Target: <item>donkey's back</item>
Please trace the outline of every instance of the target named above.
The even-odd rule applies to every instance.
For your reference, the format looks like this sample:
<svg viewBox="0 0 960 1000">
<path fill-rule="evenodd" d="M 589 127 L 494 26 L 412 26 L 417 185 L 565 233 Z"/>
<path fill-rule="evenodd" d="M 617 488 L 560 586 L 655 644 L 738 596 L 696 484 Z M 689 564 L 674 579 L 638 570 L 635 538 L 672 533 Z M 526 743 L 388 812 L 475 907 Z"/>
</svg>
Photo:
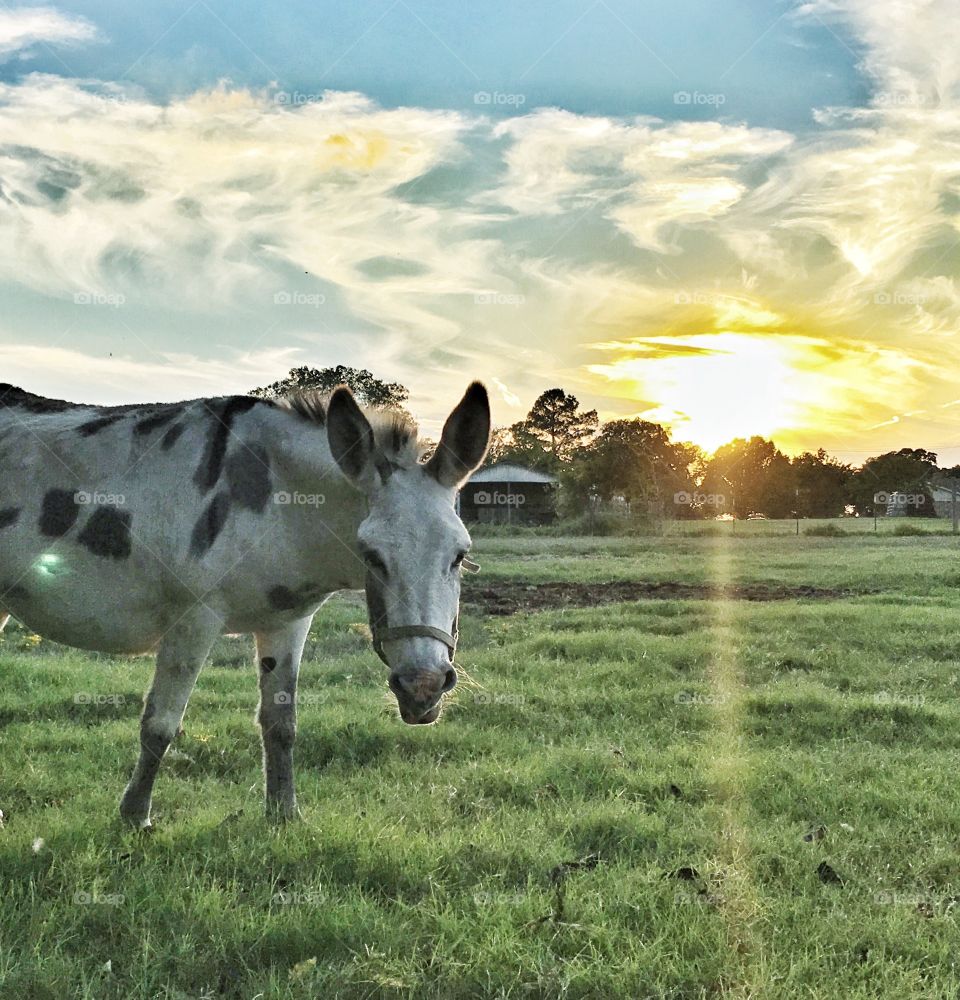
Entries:
<svg viewBox="0 0 960 1000">
<path fill-rule="evenodd" d="M 264 510 L 271 487 L 267 476 L 257 466 L 257 440 L 243 441 L 235 434 L 238 417 L 267 402 L 243 396 L 169 404 L 98 407 L 46 399 L 8 385 L 0 385 L 0 608 L 14 613 L 43 635 L 78 647 L 119 652 L 139 652 L 152 648 L 180 614 L 224 575 L 228 554 L 214 550 L 213 543 L 226 528 L 229 508 Z"/>
</svg>

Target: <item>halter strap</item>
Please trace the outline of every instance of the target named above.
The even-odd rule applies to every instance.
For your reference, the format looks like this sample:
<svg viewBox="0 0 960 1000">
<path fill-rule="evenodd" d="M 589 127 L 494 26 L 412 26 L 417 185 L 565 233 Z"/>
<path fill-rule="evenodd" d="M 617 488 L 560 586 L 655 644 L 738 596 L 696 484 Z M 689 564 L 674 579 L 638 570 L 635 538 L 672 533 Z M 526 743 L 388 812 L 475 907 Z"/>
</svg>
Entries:
<svg viewBox="0 0 960 1000">
<path fill-rule="evenodd" d="M 373 647 L 378 656 L 385 664 L 389 665 L 383 650 L 383 642 L 405 638 L 422 637 L 434 638 L 444 643 L 450 651 L 451 661 L 455 656 L 458 637 L 457 625 L 455 621 L 454 626 L 454 632 L 450 633 L 436 627 L 427 625 L 408 625 L 392 627 L 378 628 L 373 633 Z"/>
</svg>

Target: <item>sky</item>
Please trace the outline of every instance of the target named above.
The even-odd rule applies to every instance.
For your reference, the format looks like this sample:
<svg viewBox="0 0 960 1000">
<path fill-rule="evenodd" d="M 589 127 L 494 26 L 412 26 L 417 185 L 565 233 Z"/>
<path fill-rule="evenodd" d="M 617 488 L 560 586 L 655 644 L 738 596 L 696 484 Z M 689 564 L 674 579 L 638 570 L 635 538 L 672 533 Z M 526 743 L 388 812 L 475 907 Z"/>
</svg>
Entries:
<svg viewBox="0 0 960 1000">
<path fill-rule="evenodd" d="M 0 379 L 50 396 L 99 403 L 169 400 L 242 391 L 274 381 L 295 365 L 354 365 L 411 388 L 410 408 L 432 435 L 469 380 L 481 378 L 492 388 L 497 425 L 521 419 L 540 391 L 560 384 L 605 419 L 642 416 L 710 450 L 735 436 L 763 434 L 790 453 L 821 447 L 852 462 L 903 446 L 930 448 L 947 464 L 960 463 L 960 9 L 955 0 L 678 0 L 670 5 L 604 0 L 503 3 L 293 0 L 281 6 L 242 0 L 156 0 L 145 7 L 106 1 L 0 6 Z"/>
</svg>

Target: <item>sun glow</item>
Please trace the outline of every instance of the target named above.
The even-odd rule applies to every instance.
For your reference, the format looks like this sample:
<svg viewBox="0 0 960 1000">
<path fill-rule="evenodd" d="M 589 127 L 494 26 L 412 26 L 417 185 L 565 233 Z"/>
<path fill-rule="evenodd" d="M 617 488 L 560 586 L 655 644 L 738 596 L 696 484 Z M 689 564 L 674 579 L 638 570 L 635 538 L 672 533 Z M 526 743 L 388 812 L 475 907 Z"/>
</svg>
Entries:
<svg viewBox="0 0 960 1000">
<path fill-rule="evenodd" d="M 679 337 L 651 337 L 629 343 L 601 344 L 598 348 L 627 354 L 611 363 L 591 365 L 588 370 L 623 386 L 631 396 L 654 403 L 638 413 L 638 417 L 669 426 L 675 439 L 692 441 L 710 452 L 735 437 L 771 436 L 810 424 L 813 411 L 829 406 L 829 389 L 817 372 L 817 349 L 822 342 L 802 336 L 770 336 L 728 331 Z"/>
</svg>

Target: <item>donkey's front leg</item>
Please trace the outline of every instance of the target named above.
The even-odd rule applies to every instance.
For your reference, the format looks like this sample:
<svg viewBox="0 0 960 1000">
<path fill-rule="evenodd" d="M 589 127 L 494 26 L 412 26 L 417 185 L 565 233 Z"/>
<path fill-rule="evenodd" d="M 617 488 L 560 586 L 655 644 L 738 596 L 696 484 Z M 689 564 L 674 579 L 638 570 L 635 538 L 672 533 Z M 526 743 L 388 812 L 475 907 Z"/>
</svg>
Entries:
<svg viewBox="0 0 960 1000">
<path fill-rule="evenodd" d="M 311 616 L 272 632 L 256 634 L 260 695 L 257 718 L 261 728 L 266 788 L 266 807 L 268 815 L 280 819 L 289 819 L 298 817 L 293 770 L 293 749 L 296 732 L 296 699 L 298 672 L 303 648 L 312 620 Z"/>
<path fill-rule="evenodd" d="M 197 605 L 174 625 L 161 642 L 153 682 L 146 698 L 141 721 L 141 749 L 138 763 L 121 799 L 120 812 L 124 819 L 141 827 L 149 827 L 152 790 L 161 761 L 178 730 L 198 674 L 214 642 L 222 630 L 223 620 L 204 605 Z"/>
</svg>

